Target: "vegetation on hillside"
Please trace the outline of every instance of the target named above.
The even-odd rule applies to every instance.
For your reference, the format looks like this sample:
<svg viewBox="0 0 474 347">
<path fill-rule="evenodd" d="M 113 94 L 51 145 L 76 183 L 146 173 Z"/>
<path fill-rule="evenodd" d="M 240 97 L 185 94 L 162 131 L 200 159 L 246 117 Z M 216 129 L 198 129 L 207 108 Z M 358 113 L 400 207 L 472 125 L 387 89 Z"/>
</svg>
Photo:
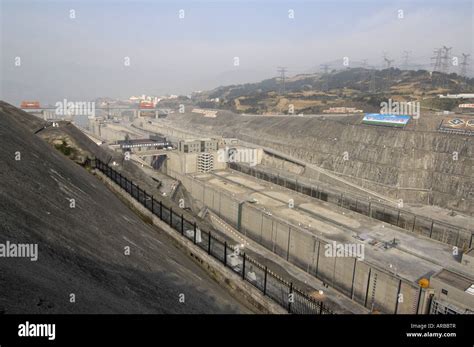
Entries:
<svg viewBox="0 0 474 347">
<path fill-rule="evenodd" d="M 210 91 L 201 93 L 193 100 L 199 107 L 224 109 L 240 113 L 255 113 L 260 114 L 277 113 L 320 113 L 330 107 L 353 107 L 368 112 L 376 112 L 380 107 L 380 103 L 390 98 L 395 101 L 420 101 L 432 109 L 453 110 L 459 101 L 444 101 L 438 98 L 438 94 L 455 93 L 474 93 L 474 79 L 465 78 L 455 74 L 445 74 L 423 70 L 413 71 L 400 70 L 395 68 L 380 70 L 372 70 L 360 68 L 354 68 L 323 74 L 311 74 L 294 76 L 286 80 L 284 90 L 281 81 L 277 78 L 268 79 L 257 83 L 219 87 Z"/>
</svg>

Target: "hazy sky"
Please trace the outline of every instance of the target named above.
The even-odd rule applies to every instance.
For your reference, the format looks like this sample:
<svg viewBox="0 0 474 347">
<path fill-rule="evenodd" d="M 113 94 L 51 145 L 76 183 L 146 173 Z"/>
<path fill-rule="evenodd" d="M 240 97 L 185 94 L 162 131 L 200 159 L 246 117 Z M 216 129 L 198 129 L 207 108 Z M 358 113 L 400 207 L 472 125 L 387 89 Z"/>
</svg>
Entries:
<svg viewBox="0 0 474 347">
<path fill-rule="evenodd" d="M 53 103 L 64 98 L 71 100 L 88 100 L 100 96 L 125 98 L 136 94 L 186 94 L 195 90 L 210 89 L 221 85 L 256 81 L 275 76 L 277 66 L 287 66 L 289 75 L 308 72 L 318 72 L 320 63 L 331 62 L 335 66 L 342 66 L 343 57 L 348 57 L 350 66 L 367 58 L 369 64 L 381 66 L 383 51 L 399 65 L 404 50 L 411 51 L 410 62 L 428 66 L 434 48 L 444 45 L 451 47 L 454 56 L 473 52 L 474 13 L 472 1 L 455 0 L 433 1 L 256 1 L 44 1 L 0 0 L 2 4 L 0 16 L 1 24 L 1 99 L 15 103 L 27 99 Z M 234 67 L 234 57 L 238 57 L 239 65 Z M 180 10 L 184 10 L 184 18 L 179 18 Z M 290 10 L 294 10 L 294 18 L 289 18 Z M 18 56 L 22 65 L 16 66 Z M 71 19 L 71 9 L 76 17 Z M 130 65 L 126 66 L 128 56 Z"/>
</svg>

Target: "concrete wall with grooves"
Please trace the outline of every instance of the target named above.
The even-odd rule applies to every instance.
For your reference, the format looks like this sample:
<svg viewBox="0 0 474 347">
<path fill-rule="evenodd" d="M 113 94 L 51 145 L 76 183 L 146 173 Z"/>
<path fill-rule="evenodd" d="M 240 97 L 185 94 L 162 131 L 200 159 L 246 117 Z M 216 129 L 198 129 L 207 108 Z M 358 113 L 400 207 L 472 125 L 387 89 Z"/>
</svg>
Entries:
<svg viewBox="0 0 474 347">
<path fill-rule="evenodd" d="M 169 171 L 169 175 L 181 181 L 194 198 L 206 204 L 208 208 L 235 228 L 240 227 L 240 232 L 307 272 L 315 276 L 357 302 L 375 311 L 387 313 L 415 313 L 418 306 L 419 288 L 417 284 L 401 279 L 396 275 L 364 261 L 355 261 L 354 258 L 326 257 L 324 253 L 324 246 L 326 242 L 305 230 L 289 225 L 284 221 L 267 214 L 250 203 L 239 201 L 232 194 L 217 190 L 206 185 L 201 181 L 179 173 Z M 429 299 L 427 293 L 423 290 L 421 298 L 420 307 Z M 398 303 L 399 286 L 404 301 Z M 239 224 L 239 206 L 241 204 L 241 219 Z"/>
</svg>

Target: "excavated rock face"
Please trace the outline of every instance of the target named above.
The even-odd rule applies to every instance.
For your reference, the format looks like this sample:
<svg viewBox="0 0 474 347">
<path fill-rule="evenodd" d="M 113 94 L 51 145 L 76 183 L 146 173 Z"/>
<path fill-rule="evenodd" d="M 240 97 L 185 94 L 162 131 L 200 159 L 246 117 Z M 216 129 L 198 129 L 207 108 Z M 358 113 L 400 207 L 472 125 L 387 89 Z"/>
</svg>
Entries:
<svg viewBox="0 0 474 347">
<path fill-rule="evenodd" d="M 0 172 L 0 244 L 26 244 L 37 245 L 37 260 L 32 262 L 31 258 L 0 257 L 0 313 L 232 313 L 249 311 L 220 287 L 199 267 L 178 250 L 167 236 L 148 225 L 136 215 L 95 177 L 57 150 L 34 133 L 44 126 L 44 122 L 1 101 L 0 106 L 0 161 L 2 165 Z M 79 144 L 85 139 L 76 139 L 66 129 L 63 133 L 71 135 L 69 144 Z M 180 294 L 185 294 L 185 304 L 179 302 Z M 71 303 L 72 293 L 76 303 Z"/>
<path fill-rule="evenodd" d="M 474 141 L 473 137 L 440 133 L 437 129 L 443 117 L 432 115 L 422 116 L 416 123 L 413 119 L 405 129 L 397 129 L 359 124 L 362 116 L 355 116 L 333 119 L 294 117 L 263 117 L 241 116 L 223 112 L 216 118 L 206 118 L 192 114 L 174 115 L 169 119 L 174 126 L 205 133 L 235 137 L 280 151 L 338 174 L 342 177 L 369 189 L 383 193 L 406 202 L 432 204 L 470 214 L 474 213 L 474 187 L 473 183 Z"/>
</svg>

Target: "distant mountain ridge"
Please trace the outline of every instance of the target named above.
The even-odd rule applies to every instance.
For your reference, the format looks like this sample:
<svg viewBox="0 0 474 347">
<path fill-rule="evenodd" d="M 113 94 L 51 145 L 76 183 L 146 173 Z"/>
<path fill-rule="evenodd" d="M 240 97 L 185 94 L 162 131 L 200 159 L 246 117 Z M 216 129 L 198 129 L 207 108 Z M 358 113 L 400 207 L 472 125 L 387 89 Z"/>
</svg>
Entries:
<svg viewBox="0 0 474 347">
<path fill-rule="evenodd" d="M 327 73 L 303 74 L 286 78 L 284 82 L 279 78 L 268 79 L 257 83 L 223 86 L 198 94 L 195 99 L 198 105 L 205 107 L 211 107 L 229 110 L 241 113 L 290 113 L 290 105 L 292 105 L 295 113 L 316 113 L 333 106 L 344 106 L 361 108 L 370 111 L 376 111 L 381 100 L 389 98 L 408 101 L 416 100 L 420 101 L 436 98 L 439 94 L 454 93 L 474 93 L 474 79 L 460 76 L 454 73 L 448 74 L 423 70 L 413 71 L 393 68 L 381 70 L 358 68 L 346 69 Z M 449 109 L 455 106 L 446 101 L 446 108 Z"/>
</svg>

